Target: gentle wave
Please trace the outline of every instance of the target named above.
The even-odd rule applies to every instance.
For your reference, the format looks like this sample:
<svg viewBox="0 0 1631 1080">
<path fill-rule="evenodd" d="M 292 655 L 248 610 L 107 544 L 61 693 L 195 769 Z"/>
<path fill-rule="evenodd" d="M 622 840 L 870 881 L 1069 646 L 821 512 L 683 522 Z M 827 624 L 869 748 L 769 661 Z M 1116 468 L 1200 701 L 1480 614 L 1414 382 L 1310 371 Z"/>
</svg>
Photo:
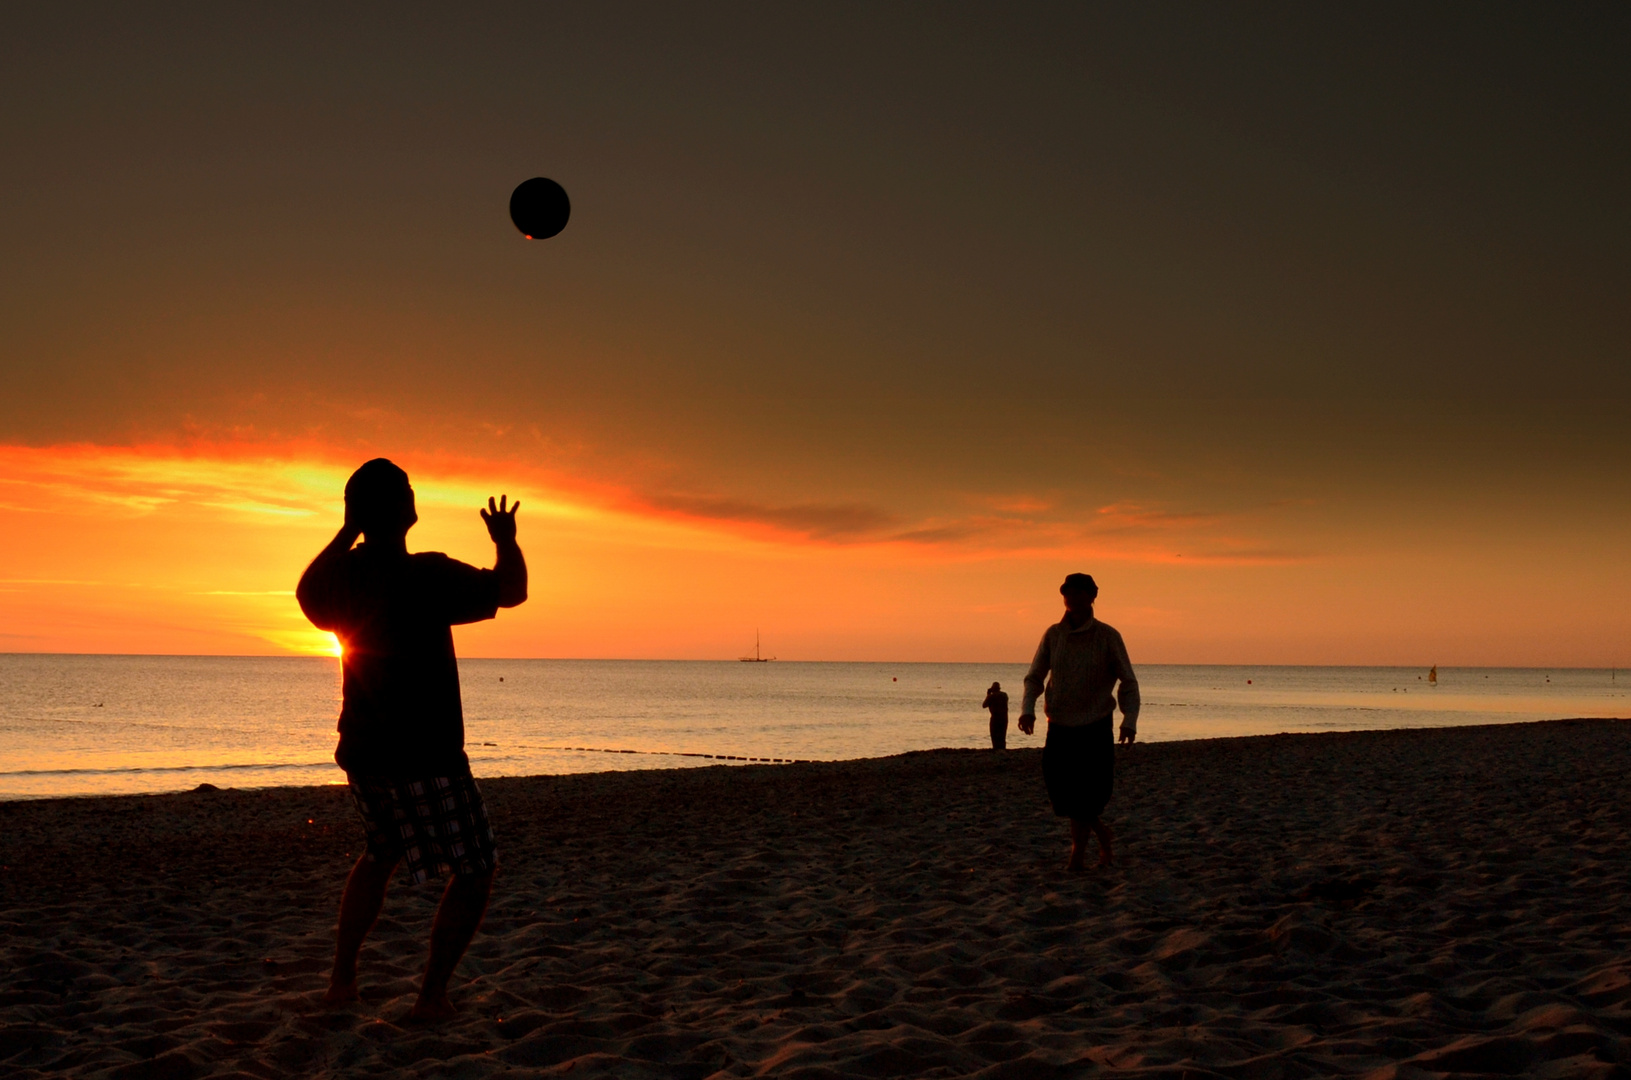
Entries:
<svg viewBox="0 0 1631 1080">
<path fill-rule="evenodd" d="M 123 774 L 156 774 L 197 771 L 261 770 L 302 769 L 333 766 L 333 761 L 302 763 L 239 763 L 138 767 L 55 769 L 43 769 L 0 771 L 0 777 L 29 776 L 116 775 Z"/>
<path fill-rule="evenodd" d="M 32 776 L 83 776 L 178 773 L 199 771 L 274 770 L 338 767 L 331 760 L 318 762 L 244 763 L 101 768 L 37 769 L 0 771 L 0 778 Z M 790 757 L 769 757 L 732 754 L 574 746 L 534 746 L 518 744 L 510 749 L 556 752 L 621 754 L 689 758 L 756 763 L 808 763 L 811 759 L 798 759 Z"/>
<path fill-rule="evenodd" d="M 517 743 L 513 748 L 539 751 L 626 754 L 704 759 L 758 763 L 809 763 L 817 759 L 783 757 L 754 756 L 714 753 L 593 747 L 569 746 L 531 746 Z M 495 746 L 489 743 L 483 746 Z"/>
</svg>

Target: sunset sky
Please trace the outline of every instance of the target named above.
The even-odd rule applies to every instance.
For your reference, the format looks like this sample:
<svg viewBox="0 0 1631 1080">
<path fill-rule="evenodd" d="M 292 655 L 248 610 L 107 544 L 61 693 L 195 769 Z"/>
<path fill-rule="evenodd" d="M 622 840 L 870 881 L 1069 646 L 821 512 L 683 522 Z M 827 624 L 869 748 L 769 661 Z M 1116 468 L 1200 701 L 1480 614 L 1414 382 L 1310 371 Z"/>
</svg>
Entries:
<svg viewBox="0 0 1631 1080">
<path fill-rule="evenodd" d="M 710 658 L 751 651 L 756 628 L 781 659 L 1025 660 L 1056 611 L 1063 574 L 1090 571 L 1136 662 L 1631 666 L 1631 22 L 1624 6 L 824 5 L 335 6 L 46 7 L 9 14 L 0 56 L 0 652 L 322 653 L 333 641 L 305 623 L 291 594 L 301 569 L 339 526 L 344 478 L 367 457 L 389 455 L 412 474 L 423 518 L 409 545 L 491 564 L 477 508 L 490 493 L 516 496 L 533 585 L 528 605 L 457 636 L 463 655 Z M 506 217 L 510 189 L 535 174 L 562 182 L 574 202 L 571 223 L 555 240 L 526 242 Z"/>
</svg>

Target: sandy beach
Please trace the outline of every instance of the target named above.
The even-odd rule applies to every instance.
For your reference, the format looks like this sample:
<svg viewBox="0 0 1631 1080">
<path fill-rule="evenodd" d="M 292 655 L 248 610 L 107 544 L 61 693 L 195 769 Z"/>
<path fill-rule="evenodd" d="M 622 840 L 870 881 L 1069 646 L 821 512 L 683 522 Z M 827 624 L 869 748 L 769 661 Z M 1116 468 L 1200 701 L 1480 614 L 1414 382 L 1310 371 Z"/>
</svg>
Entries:
<svg viewBox="0 0 1631 1080">
<path fill-rule="evenodd" d="M 363 956 L 361 1003 L 325 1014 L 311 1004 L 326 981 L 339 889 L 363 834 L 342 788 L 310 788 L 0 803 L 0 1075 L 135 1078 L 346 1076 L 894 1077 L 1470 1075 L 1625 1076 L 1631 1069 L 1631 805 L 1631 722 L 1567 721 L 1494 727 L 1292 736 L 1143 745 L 1122 752 L 1110 817 L 1120 836 L 1116 868 L 1066 875 L 1066 832 L 1044 803 L 1038 751 L 941 751 L 855 762 L 484 780 L 504 860 L 490 913 L 453 986 L 460 1017 L 429 1028 L 406 1024 L 439 885 L 396 888 Z"/>
</svg>

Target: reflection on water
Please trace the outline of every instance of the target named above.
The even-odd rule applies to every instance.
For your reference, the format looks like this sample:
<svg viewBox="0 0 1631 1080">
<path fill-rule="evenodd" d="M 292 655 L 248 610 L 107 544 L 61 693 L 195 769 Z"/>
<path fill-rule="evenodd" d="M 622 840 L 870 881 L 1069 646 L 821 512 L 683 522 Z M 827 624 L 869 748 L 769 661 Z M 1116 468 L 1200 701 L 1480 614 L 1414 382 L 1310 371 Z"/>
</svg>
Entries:
<svg viewBox="0 0 1631 1080">
<path fill-rule="evenodd" d="M 479 777 L 718 764 L 718 758 L 676 756 L 699 753 L 750 758 L 832 759 L 875 756 L 943 746 L 988 746 L 981 698 L 993 678 L 1002 681 L 1018 706 L 1023 665 L 461 660 L 469 753 Z M 186 790 L 202 782 L 237 787 L 340 782 L 332 757 L 339 690 L 338 661 L 320 658 L 111 657 L 0 654 L 0 798 Z M 1149 740 L 1499 722 L 1575 716 L 1631 716 L 1631 684 L 1621 673 L 1588 669 L 1440 669 L 1438 686 L 1426 683 L 1426 668 L 1146 666 L 1139 668 L 1145 704 L 1139 737 Z M 1010 732 L 1010 747 L 1040 745 L 1041 737 Z"/>
</svg>

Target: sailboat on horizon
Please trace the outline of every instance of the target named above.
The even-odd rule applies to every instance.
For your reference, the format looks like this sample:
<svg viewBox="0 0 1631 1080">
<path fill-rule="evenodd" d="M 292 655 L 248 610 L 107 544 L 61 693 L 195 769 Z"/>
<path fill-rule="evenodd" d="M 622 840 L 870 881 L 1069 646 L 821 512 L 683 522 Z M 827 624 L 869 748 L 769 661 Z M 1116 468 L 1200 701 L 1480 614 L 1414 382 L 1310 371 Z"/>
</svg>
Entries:
<svg viewBox="0 0 1631 1080">
<path fill-rule="evenodd" d="M 756 628 L 755 643 L 755 653 L 751 656 L 738 656 L 739 662 L 747 662 L 760 663 L 769 662 L 775 659 L 774 657 L 767 658 L 760 655 L 760 647 L 759 632 Z"/>
</svg>

